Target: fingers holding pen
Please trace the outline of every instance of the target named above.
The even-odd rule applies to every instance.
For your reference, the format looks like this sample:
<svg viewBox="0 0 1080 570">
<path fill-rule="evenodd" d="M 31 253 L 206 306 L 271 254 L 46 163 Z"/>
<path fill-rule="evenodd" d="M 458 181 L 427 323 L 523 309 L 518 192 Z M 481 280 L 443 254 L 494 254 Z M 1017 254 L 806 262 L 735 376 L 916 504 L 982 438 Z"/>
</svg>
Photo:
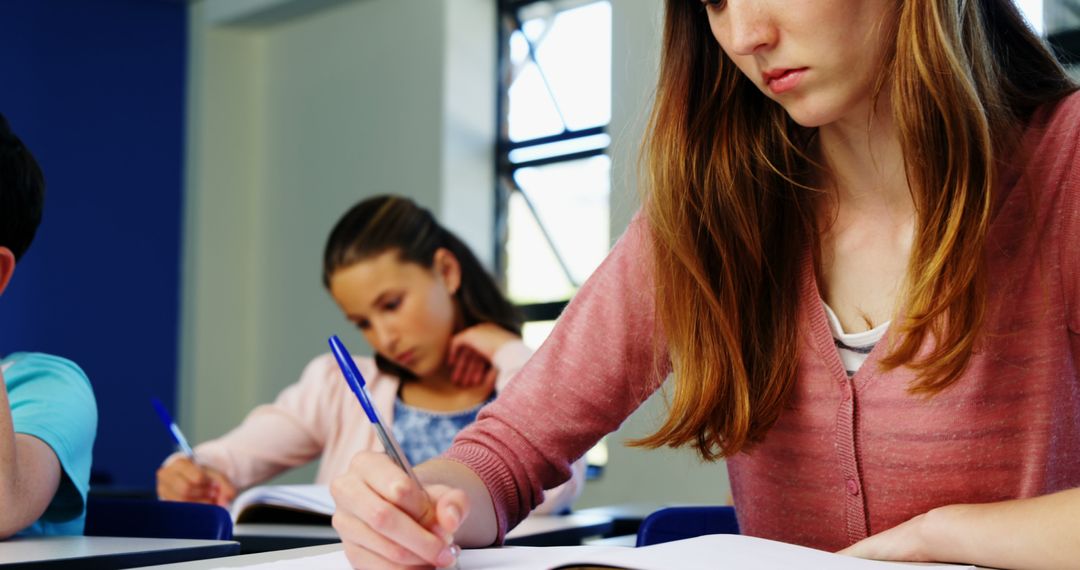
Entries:
<svg viewBox="0 0 1080 570">
<path fill-rule="evenodd" d="M 226 476 L 220 472 L 213 469 L 207 468 L 207 475 L 210 480 L 210 494 L 215 504 L 227 508 L 235 498 L 237 494 L 236 488 Z"/>
<path fill-rule="evenodd" d="M 207 503 L 227 507 L 233 500 L 238 492 L 228 477 L 221 472 L 207 466 L 198 464 L 186 457 L 175 457 L 157 470 L 156 477 L 156 488 L 159 499 L 166 500 Z"/>
<path fill-rule="evenodd" d="M 423 560 L 401 545 L 392 541 L 369 526 L 358 518 L 345 515 L 340 511 L 333 515 L 333 526 L 342 538 L 345 546 L 346 556 L 354 568 L 431 568 L 431 564 Z"/>
<path fill-rule="evenodd" d="M 355 459 L 347 474 L 334 480 L 330 488 L 338 508 L 332 523 L 346 545 L 346 551 L 353 563 L 363 561 L 377 568 L 398 568 L 414 566 L 443 566 L 453 562 L 454 557 L 449 547 L 451 537 L 437 529 L 435 505 L 424 490 L 383 454 L 361 453 Z"/>
<path fill-rule="evenodd" d="M 469 506 L 467 495 L 462 490 L 441 485 L 429 485 L 424 489 L 435 503 L 434 508 L 436 527 L 436 533 L 441 536 L 452 537 L 457 531 L 468 516 L 469 512 Z"/>
<path fill-rule="evenodd" d="M 188 459 L 180 457 L 169 462 L 157 470 L 157 489 L 160 499 L 168 500 L 198 502 L 212 502 L 210 497 L 212 481 L 205 470 Z"/>
</svg>

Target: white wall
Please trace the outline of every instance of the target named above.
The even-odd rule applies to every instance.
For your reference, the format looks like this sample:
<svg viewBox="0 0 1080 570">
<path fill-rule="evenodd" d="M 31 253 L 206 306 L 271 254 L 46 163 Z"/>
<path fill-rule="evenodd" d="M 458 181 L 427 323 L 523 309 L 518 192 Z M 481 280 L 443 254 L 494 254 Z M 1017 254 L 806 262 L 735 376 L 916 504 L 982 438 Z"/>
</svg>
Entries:
<svg viewBox="0 0 1080 570">
<path fill-rule="evenodd" d="M 326 350 L 326 336 L 340 332 L 357 353 L 370 350 L 345 322 L 320 285 L 322 244 L 333 223 L 348 207 L 364 197 L 387 192 L 405 194 L 439 214 L 480 252 L 490 251 L 491 206 L 483 201 L 470 218 L 443 215 L 442 207 L 470 194 L 461 188 L 480 188 L 490 196 L 493 110 L 465 128 L 456 124 L 475 109 L 461 110 L 459 99 L 494 100 L 491 86 L 448 81 L 445 60 L 449 53 L 465 54 L 479 66 L 493 71 L 495 56 L 485 35 L 495 28 L 492 5 L 479 0 L 362 0 L 323 2 L 318 10 L 301 11 L 274 0 L 275 19 L 253 12 L 223 15 L 215 0 L 192 2 L 186 228 L 180 379 L 183 423 L 198 442 L 222 434 L 258 403 L 268 401 L 296 378 L 307 360 Z M 454 38 L 455 50 L 446 50 L 448 38 Z M 447 133 L 459 133 L 460 146 Z M 307 471 L 293 479 L 311 479 Z"/>
<path fill-rule="evenodd" d="M 192 3 L 185 277 L 182 314 L 181 417 L 189 436 L 199 441 L 219 435 L 237 423 L 256 404 L 271 400 L 281 388 L 295 380 L 305 362 L 324 351 L 330 333 L 343 333 L 357 352 L 369 350 L 344 322 L 319 282 L 323 240 L 336 218 L 360 198 L 382 192 L 406 193 L 435 212 L 488 262 L 492 252 L 495 39 L 494 0 L 321 0 L 316 9 L 298 10 L 305 0 L 248 0 L 249 10 L 239 10 L 232 0 L 201 0 Z M 614 0 L 612 233 L 619 235 L 637 207 L 636 166 L 638 148 L 655 79 L 659 32 L 660 0 Z M 664 406 L 657 396 L 610 438 L 610 465 L 603 479 L 587 485 L 581 506 L 623 502 L 721 502 L 729 493 L 722 466 L 699 466 L 691 452 L 630 450 L 620 443 L 656 428 Z M 287 479 L 295 481 L 311 480 L 310 468 Z"/>
<path fill-rule="evenodd" d="M 259 218 L 258 191 L 262 184 L 260 143 L 263 139 L 262 52 L 261 38 L 228 30 L 212 30 L 200 25 L 203 5 L 194 2 L 191 6 L 188 133 L 184 227 L 184 257 L 181 311 L 180 383 L 181 421 L 195 442 L 216 435 L 236 423 L 241 409 L 256 401 L 255 365 L 259 322 L 255 307 Z"/>
</svg>

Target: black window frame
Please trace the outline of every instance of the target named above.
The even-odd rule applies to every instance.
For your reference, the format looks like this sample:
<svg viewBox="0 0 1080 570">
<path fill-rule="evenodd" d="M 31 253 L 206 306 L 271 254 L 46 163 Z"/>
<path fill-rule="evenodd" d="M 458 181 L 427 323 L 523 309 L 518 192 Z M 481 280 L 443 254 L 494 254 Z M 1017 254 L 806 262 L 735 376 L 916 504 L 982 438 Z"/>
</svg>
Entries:
<svg viewBox="0 0 1080 570">
<path fill-rule="evenodd" d="M 508 133 L 509 91 L 513 70 L 509 52 L 510 38 L 513 32 L 521 30 L 523 24 L 518 16 L 520 10 L 529 5 L 559 0 L 497 0 L 497 84 L 496 107 L 497 133 L 495 166 L 494 265 L 495 274 L 502 284 L 506 286 L 508 224 L 510 198 L 513 192 L 519 192 L 527 205 L 568 281 L 577 289 L 581 284 L 575 279 L 547 231 L 534 205 L 514 181 L 514 173 L 519 169 L 574 161 L 601 155 L 610 156 L 610 142 L 599 147 L 549 156 L 534 160 L 514 162 L 509 158 L 513 151 L 554 143 L 581 139 L 608 133 L 609 123 L 602 126 L 576 130 L 566 128 L 558 134 L 521 141 L 511 141 Z M 517 305 L 527 322 L 556 320 L 571 299 L 564 299 Z M 535 49 L 529 42 L 529 57 L 543 75 L 543 69 L 536 60 Z M 588 0 L 579 3 L 583 5 L 602 0 Z M 558 105 L 557 99 L 551 94 L 553 102 Z"/>
</svg>

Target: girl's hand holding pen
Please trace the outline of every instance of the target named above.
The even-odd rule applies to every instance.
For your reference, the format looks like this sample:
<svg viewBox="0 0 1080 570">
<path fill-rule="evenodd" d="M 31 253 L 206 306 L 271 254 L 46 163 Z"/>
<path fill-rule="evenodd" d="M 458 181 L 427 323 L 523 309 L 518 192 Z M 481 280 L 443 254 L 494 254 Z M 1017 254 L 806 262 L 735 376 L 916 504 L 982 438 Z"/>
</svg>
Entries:
<svg viewBox="0 0 1080 570">
<path fill-rule="evenodd" d="M 463 491 L 440 485 L 420 486 L 384 453 L 365 452 L 355 456 L 347 473 L 332 482 L 331 490 L 337 509 L 333 517 L 333 525 L 343 541 L 347 558 L 354 567 L 368 569 L 441 568 L 452 566 L 456 562 L 457 548 L 453 543 L 453 536 L 469 512 L 468 499 Z"/>
<path fill-rule="evenodd" d="M 227 507 L 236 496 L 236 489 L 225 475 L 213 469 L 198 465 L 186 457 L 176 457 L 157 470 L 157 492 L 160 499 L 165 500 L 206 503 Z"/>
</svg>

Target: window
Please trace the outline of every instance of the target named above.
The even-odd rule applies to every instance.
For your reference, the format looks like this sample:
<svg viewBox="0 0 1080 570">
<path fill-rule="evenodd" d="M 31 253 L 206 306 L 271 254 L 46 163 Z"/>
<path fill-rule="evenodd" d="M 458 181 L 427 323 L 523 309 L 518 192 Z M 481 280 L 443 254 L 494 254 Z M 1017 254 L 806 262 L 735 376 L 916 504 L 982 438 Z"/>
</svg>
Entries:
<svg viewBox="0 0 1080 570">
<path fill-rule="evenodd" d="M 1017 0 L 1016 4 L 1033 29 L 1041 35 L 1044 34 L 1043 9 L 1043 0 Z"/>
<path fill-rule="evenodd" d="M 611 114 L 611 5 L 609 0 L 499 0 L 499 137 L 497 154 L 496 271 L 503 278 L 508 297 L 524 311 L 527 321 L 524 331 L 525 342 L 536 349 L 547 336 L 560 312 L 609 251 L 610 136 L 606 133 Z M 606 460 L 606 449 L 602 444 L 587 457 L 594 477 Z"/>
<path fill-rule="evenodd" d="M 1046 34 L 1047 40 L 1060 61 L 1071 69 L 1074 79 L 1080 80 L 1080 0 L 1048 0 L 1044 3 L 1040 0 L 1022 0 L 1020 4 L 1030 20 L 1035 17 L 1027 4 L 1038 5 L 1040 24 L 1046 25 L 1035 28 Z"/>
</svg>

